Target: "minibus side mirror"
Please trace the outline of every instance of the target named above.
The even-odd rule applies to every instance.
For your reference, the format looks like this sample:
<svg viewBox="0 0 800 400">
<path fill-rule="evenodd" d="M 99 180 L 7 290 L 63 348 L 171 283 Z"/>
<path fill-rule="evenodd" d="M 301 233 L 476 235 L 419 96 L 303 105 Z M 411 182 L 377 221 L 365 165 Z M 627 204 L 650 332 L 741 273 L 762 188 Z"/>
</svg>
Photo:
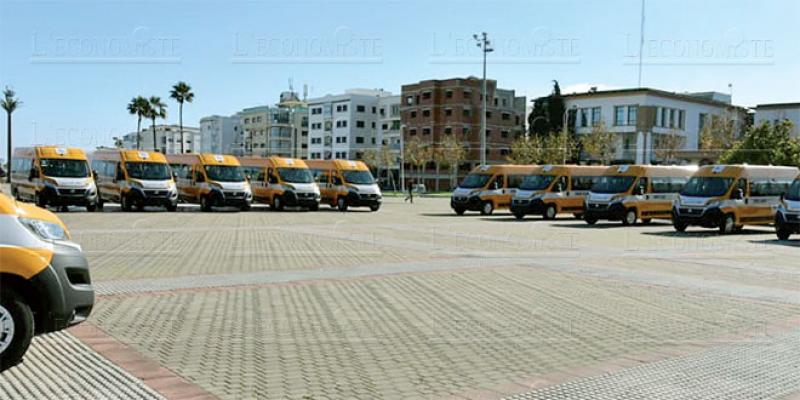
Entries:
<svg viewBox="0 0 800 400">
<path fill-rule="evenodd" d="M 98 180 L 98 178 L 99 176 L 97 171 L 96 170 L 92 170 L 92 176 L 94 180 Z"/>
<path fill-rule="evenodd" d="M 177 181 L 178 177 L 177 173 L 173 171 L 171 175 L 172 175 L 172 179 Z"/>
<path fill-rule="evenodd" d="M 645 194 L 645 190 L 644 187 L 640 186 L 637 186 L 634 191 L 634 195 L 643 195 Z"/>
<path fill-rule="evenodd" d="M 268 183 L 271 184 L 277 184 L 278 182 L 278 178 L 273 175 L 269 175 L 268 179 Z"/>
<path fill-rule="evenodd" d="M 197 174 L 195 177 L 195 182 L 198 183 L 204 183 L 205 181 L 205 176 L 202 174 Z"/>
<path fill-rule="evenodd" d="M 29 174 L 29 181 L 39 177 L 39 173 L 37 169 L 34 167 L 30 169 Z"/>
<path fill-rule="evenodd" d="M 732 199 L 736 200 L 740 200 L 744 198 L 744 194 L 743 189 L 739 188 L 736 188 L 733 192 L 731 196 Z"/>
</svg>

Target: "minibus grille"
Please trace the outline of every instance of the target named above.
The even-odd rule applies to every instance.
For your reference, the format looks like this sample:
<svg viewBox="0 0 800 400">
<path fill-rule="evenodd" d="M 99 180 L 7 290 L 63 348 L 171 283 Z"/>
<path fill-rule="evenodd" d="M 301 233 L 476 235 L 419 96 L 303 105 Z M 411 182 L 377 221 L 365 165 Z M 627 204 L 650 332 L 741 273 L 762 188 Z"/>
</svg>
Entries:
<svg viewBox="0 0 800 400">
<path fill-rule="evenodd" d="M 608 204 L 588 203 L 588 209 L 593 210 L 604 210 L 608 209 L 609 205 Z"/>
<path fill-rule="evenodd" d="M 149 197 L 168 197 L 169 193 L 169 191 L 163 190 L 145 190 L 145 195 Z"/>
<path fill-rule="evenodd" d="M 245 198 L 245 192 L 241 192 L 235 191 L 237 192 L 231 191 L 229 192 L 224 192 L 225 197 L 229 198 L 238 199 L 240 198 L 243 199 Z"/>
<path fill-rule="evenodd" d="M 360 198 L 366 200 L 374 200 L 378 198 L 378 195 L 376 194 L 359 194 Z"/>
<path fill-rule="evenodd" d="M 297 197 L 301 199 L 314 199 L 316 196 L 316 194 L 314 193 L 297 193 Z"/>
<path fill-rule="evenodd" d="M 702 208 L 693 208 L 683 207 L 679 210 L 681 214 L 690 215 L 698 215 L 702 214 L 703 210 Z"/>
<path fill-rule="evenodd" d="M 62 195 L 73 196 L 81 196 L 85 195 L 86 191 L 86 189 L 58 189 L 58 194 Z"/>
<path fill-rule="evenodd" d="M 800 214 L 786 214 L 786 220 L 789 222 L 800 222 Z"/>
</svg>

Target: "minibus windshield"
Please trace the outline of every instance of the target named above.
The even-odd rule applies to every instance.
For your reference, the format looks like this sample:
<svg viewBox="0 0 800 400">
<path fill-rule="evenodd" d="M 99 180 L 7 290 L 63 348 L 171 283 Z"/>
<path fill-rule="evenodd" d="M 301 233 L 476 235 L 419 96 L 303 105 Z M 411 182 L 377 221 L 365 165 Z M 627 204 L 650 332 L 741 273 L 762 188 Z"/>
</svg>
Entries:
<svg viewBox="0 0 800 400">
<path fill-rule="evenodd" d="M 733 181 L 733 178 L 713 177 L 692 177 L 687 183 L 681 191 L 680 194 L 685 196 L 702 197 L 709 197 L 722 196 L 727 192 Z"/>
<path fill-rule="evenodd" d="M 206 164 L 205 169 L 209 179 L 214 181 L 225 182 L 242 182 L 246 180 L 242 172 L 241 167 L 237 166 L 208 165 Z"/>
<path fill-rule="evenodd" d="M 464 188 L 480 188 L 484 186 L 492 176 L 488 174 L 468 174 L 459 186 L 459 187 Z"/>
<path fill-rule="evenodd" d="M 147 162 L 125 162 L 125 168 L 130 178 L 145 180 L 166 180 L 171 178 L 170 168 L 167 164 Z"/>
<path fill-rule="evenodd" d="M 597 193 L 620 193 L 625 192 L 630 188 L 634 181 L 635 177 L 633 176 L 602 176 L 592 188 L 591 191 Z"/>
<path fill-rule="evenodd" d="M 309 183 L 313 182 L 313 178 L 310 171 L 308 169 L 300 168 L 278 168 L 278 172 L 282 180 L 286 182 L 293 183 Z"/>
<path fill-rule="evenodd" d="M 374 179 L 369 171 L 344 171 L 343 174 L 344 179 L 347 183 L 356 184 L 366 185 L 374 183 Z"/>
<path fill-rule="evenodd" d="M 800 179 L 796 179 L 792 184 L 788 190 L 785 196 L 786 199 L 794 201 L 800 201 Z"/>
<path fill-rule="evenodd" d="M 532 175 L 530 176 L 526 176 L 521 184 L 520 183 L 519 189 L 526 190 L 544 190 L 548 188 L 555 177 L 552 175 Z"/>
<path fill-rule="evenodd" d="M 84 178 L 89 176 L 89 172 L 88 163 L 83 160 L 53 159 L 42 159 L 40 162 L 41 167 L 45 176 L 53 177 L 76 178 Z"/>
</svg>

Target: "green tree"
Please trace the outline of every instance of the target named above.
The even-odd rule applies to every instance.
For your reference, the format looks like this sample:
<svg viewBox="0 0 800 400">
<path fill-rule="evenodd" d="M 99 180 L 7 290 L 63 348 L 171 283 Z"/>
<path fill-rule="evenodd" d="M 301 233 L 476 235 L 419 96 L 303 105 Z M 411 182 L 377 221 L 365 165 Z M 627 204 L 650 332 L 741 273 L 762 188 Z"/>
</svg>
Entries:
<svg viewBox="0 0 800 400">
<path fill-rule="evenodd" d="M 540 160 L 542 151 L 541 140 L 538 136 L 530 136 L 528 137 L 519 137 L 512 142 L 510 154 L 507 158 L 507 161 L 513 164 L 527 165 L 531 164 L 535 164 Z"/>
<path fill-rule="evenodd" d="M 529 131 L 530 136 L 535 136 L 542 137 L 546 136 L 551 132 L 560 131 L 563 127 L 563 117 L 566 109 L 558 81 L 554 80 L 552 92 L 547 96 L 541 97 L 534 100 L 532 110 L 528 117 Z"/>
<path fill-rule="evenodd" d="M 425 164 L 432 158 L 432 149 L 429 144 L 424 142 L 416 136 L 406 142 L 404 145 L 404 157 L 407 162 L 412 165 L 412 171 L 415 166 L 418 172 L 417 181 L 421 179 Z"/>
<path fill-rule="evenodd" d="M 737 141 L 732 148 L 726 151 L 720 158 L 720 163 L 732 164 L 745 163 L 759 165 L 777 165 L 800 166 L 800 140 L 790 137 L 794 125 L 788 120 L 774 125 L 767 122 L 748 129 L 741 140 Z"/>
<path fill-rule="evenodd" d="M 180 150 L 181 154 L 185 153 L 184 144 L 184 136 L 182 118 L 182 114 L 184 102 L 193 102 L 194 94 L 188 84 L 182 81 L 178 81 L 172 88 L 170 92 L 170 97 L 178 102 L 179 106 L 179 124 L 181 145 Z"/>
<path fill-rule="evenodd" d="M 681 134 L 676 131 L 673 131 L 668 133 L 655 135 L 654 140 L 654 154 L 666 164 L 672 164 L 675 162 L 677 153 L 684 148 L 686 140 Z"/>
<path fill-rule="evenodd" d="M 140 149 L 141 127 L 141 122 L 143 117 L 147 116 L 149 111 L 149 103 L 147 99 L 141 96 L 136 96 L 128 103 L 127 108 L 129 114 L 137 116 L 137 126 L 136 147 L 138 151 Z"/>
<path fill-rule="evenodd" d="M 449 168 L 450 176 L 449 186 L 452 188 L 457 185 L 457 175 L 459 165 L 466 160 L 467 154 L 467 148 L 457 139 L 455 135 L 445 135 L 440 144 L 440 152 L 441 158 Z"/>
<path fill-rule="evenodd" d="M 607 130 L 604 123 L 600 122 L 593 127 L 591 132 L 582 136 L 580 142 L 584 151 L 592 158 L 599 161 L 604 165 L 609 165 L 613 159 L 616 151 L 615 145 L 616 143 L 616 134 Z"/>
<path fill-rule="evenodd" d="M 22 103 L 16 96 L 15 91 L 7 86 L 3 92 L 3 99 L 0 105 L 6 112 L 7 116 L 7 157 L 8 169 L 6 172 L 6 177 L 7 183 L 11 183 L 11 172 L 10 170 L 12 154 L 12 114 Z"/>
<path fill-rule="evenodd" d="M 730 115 L 726 115 L 722 116 L 712 115 L 709 120 L 707 119 L 700 133 L 699 142 L 699 149 L 703 151 L 716 159 L 735 145 L 737 134 L 737 125 Z"/>
<path fill-rule="evenodd" d="M 167 112 L 167 105 L 161 101 L 161 98 L 157 96 L 151 96 L 148 100 L 149 106 L 147 110 L 147 116 L 151 119 L 152 123 L 153 147 L 153 151 L 157 151 L 156 123 L 156 119 L 159 118 L 163 119 L 166 118 Z"/>
<path fill-rule="evenodd" d="M 545 164 L 559 164 L 573 160 L 575 154 L 577 154 L 577 143 L 572 134 L 564 130 L 551 133 L 543 138 L 541 145 L 540 163 Z"/>
</svg>

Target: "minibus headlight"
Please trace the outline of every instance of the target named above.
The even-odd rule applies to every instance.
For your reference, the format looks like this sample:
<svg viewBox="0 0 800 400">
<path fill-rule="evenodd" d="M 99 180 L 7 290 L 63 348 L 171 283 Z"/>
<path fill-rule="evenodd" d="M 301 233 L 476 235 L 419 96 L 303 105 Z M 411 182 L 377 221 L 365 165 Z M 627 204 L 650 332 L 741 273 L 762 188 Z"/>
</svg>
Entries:
<svg viewBox="0 0 800 400">
<path fill-rule="evenodd" d="M 141 183 L 137 181 L 131 181 L 130 180 L 129 185 L 131 188 L 140 189 L 140 190 L 144 188 L 143 187 Z"/>
<path fill-rule="evenodd" d="M 209 186 L 212 189 L 222 191 L 223 189 L 221 184 L 217 183 L 210 183 Z"/>
<path fill-rule="evenodd" d="M 68 236 L 67 233 L 60 225 L 36 219 L 24 218 L 19 218 L 20 223 L 30 231 L 42 239 L 47 240 L 68 240 Z"/>
<path fill-rule="evenodd" d="M 52 179 L 48 178 L 44 178 L 43 181 L 43 183 L 47 186 L 57 187 L 58 185 L 56 181 Z"/>
</svg>

